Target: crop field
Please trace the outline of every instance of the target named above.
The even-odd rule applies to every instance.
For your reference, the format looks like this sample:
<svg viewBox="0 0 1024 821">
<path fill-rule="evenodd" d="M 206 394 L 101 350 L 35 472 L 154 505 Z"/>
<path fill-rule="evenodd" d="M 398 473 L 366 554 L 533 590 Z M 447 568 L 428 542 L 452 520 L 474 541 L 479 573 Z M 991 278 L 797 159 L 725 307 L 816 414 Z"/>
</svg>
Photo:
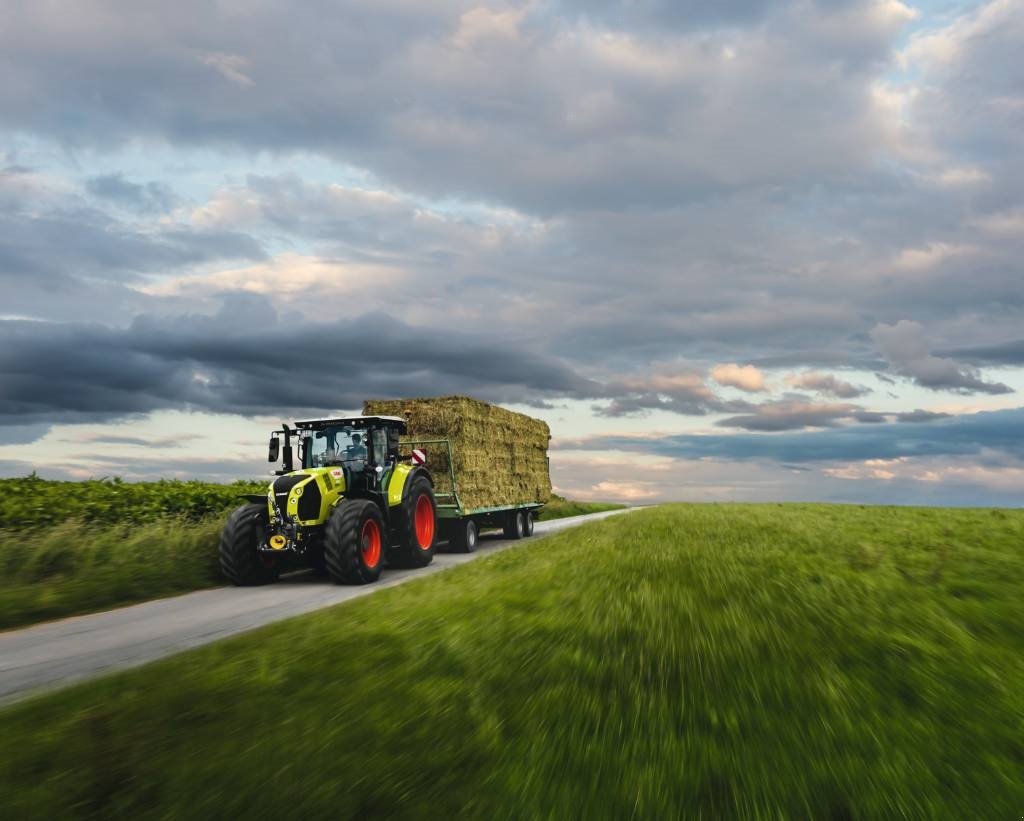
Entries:
<svg viewBox="0 0 1024 821">
<path fill-rule="evenodd" d="M 85 481 L 62 481 L 44 480 L 33 475 L 22 478 L 0 479 L 0 530 L 23 530 L 50 526 L 71 519 L 88 523 L 121 524 L 140 524 L 171 517 L 195 521 L 237 506 L 240 494 L 266 492 L 266 482 L 242 481 L 231 484 L 218 484 L 199 481 L 165 481 L 131 483 L 123 482 L 117 478 Z"/>
<path fill-rule="evenodd" d="M 228 485 L 199 482 L 166 481 L 128 484 L 117 480 L 74 482 L 60 482 L 28 477 L 17 479 L 0 479 L 0 630 L 224 584 L 217 560 L 218 535 L 229 510 L 241 503 L 240 494 L 266 492 L 265 482 L 239 482 Z M 542 518 L 557 518 L 619 506 L 569 502 L 557 497 Z"/>
<path fill-rule="evenodd" d="M 591 523 L 449 571 L 131 671 L 25 702 L 0 712 L 0 790 L 10 817 L 440 817 L 509 817 L 1018 818 L 1024 801 L 1024 511 L 891 508 L 815 505 L 673 505 Z"/>
</svg>

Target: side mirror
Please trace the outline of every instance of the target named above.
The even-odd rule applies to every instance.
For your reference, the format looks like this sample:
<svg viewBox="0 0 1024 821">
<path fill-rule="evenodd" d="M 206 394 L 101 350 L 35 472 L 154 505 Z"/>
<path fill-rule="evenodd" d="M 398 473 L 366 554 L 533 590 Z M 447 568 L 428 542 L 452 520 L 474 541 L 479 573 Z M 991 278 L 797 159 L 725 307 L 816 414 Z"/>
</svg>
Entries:
<svg viewBox="0 0 1024 821">
<path fill-rule="evenodd" d="M 310 444 L 310 440 L 304 438 L 300 441 L 299 448 L 300 460 L 304 466 L 306 464 L 307 454 Z"/>
<path fill-rule="evenodd" d="M 276 436 L 272 436 L 269 441 L 268 462 L 275 462 L 278 460 L 280 453 L 280 439 Z"/>
</svg>

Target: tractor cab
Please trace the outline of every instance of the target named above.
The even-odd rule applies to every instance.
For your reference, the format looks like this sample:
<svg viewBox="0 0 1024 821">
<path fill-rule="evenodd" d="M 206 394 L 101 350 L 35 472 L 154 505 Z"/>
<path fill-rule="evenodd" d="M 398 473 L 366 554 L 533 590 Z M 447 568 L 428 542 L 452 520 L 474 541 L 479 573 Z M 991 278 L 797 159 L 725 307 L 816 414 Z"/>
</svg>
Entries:
<svg viewBox="0 0 1024 821">
<path fill-rule="evenodd" d="M 299 460 L 303 469 L 331 467 L 342 469 L 349 489 L 361 488 L 370 491 L 387 487 L 388 478 L 399 458 L 399 440 L 406 430 L 406 422 L 399 417 L 360 416 L 350 418 L 315 420 L 296 423 L 296 433 L 299 439 Z"/>
</svg>

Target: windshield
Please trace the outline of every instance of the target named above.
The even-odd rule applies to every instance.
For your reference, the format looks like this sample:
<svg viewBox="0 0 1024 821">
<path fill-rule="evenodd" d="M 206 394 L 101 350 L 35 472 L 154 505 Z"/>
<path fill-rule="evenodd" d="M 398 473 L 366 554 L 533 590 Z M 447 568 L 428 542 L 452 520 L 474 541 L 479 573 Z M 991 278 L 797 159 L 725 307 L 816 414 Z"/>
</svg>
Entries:
<svg viewBox="0 0 1024 821">
<path fill-rule="evenodd" d="M 314 432 L 313 436 L 308 439 L 303 467 L 312 467 L 335 466 L 357 462 L 364 462 L 368 457 L 364 431 L 358 430 L 345 426 L 325 428 Z"/>
</svg>

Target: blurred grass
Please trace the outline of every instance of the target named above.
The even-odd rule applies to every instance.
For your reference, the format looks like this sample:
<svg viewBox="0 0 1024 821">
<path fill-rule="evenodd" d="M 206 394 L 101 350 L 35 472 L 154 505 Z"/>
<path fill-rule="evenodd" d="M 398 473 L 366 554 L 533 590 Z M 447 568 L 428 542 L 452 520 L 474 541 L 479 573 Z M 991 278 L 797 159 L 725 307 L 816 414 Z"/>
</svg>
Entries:
<svg viewBox="0 0 1024 821">
<path fill-rule="evenodd" d="M 585 525 L 368 598 L 282 623 L 152 665 L 0 711 L 0 790 L 10 817 L 445 817 L 581 817 L 1018 818 L 1024 802 L 1024 511 L 869 508 L 816 505 L 717 505 L 656 508 Z"/>
<path fill-rule="evenodd" d="M 138 525 L 92 524 L 71 520 L 46 528 L 23 531 L 0 530 L 0 630 L 45 620 L 104 609 L 226 583 L 219 572 L 217 547 L 224 516 L 212 516 L 197 522 L 174 516 Z"/>
</svg>

